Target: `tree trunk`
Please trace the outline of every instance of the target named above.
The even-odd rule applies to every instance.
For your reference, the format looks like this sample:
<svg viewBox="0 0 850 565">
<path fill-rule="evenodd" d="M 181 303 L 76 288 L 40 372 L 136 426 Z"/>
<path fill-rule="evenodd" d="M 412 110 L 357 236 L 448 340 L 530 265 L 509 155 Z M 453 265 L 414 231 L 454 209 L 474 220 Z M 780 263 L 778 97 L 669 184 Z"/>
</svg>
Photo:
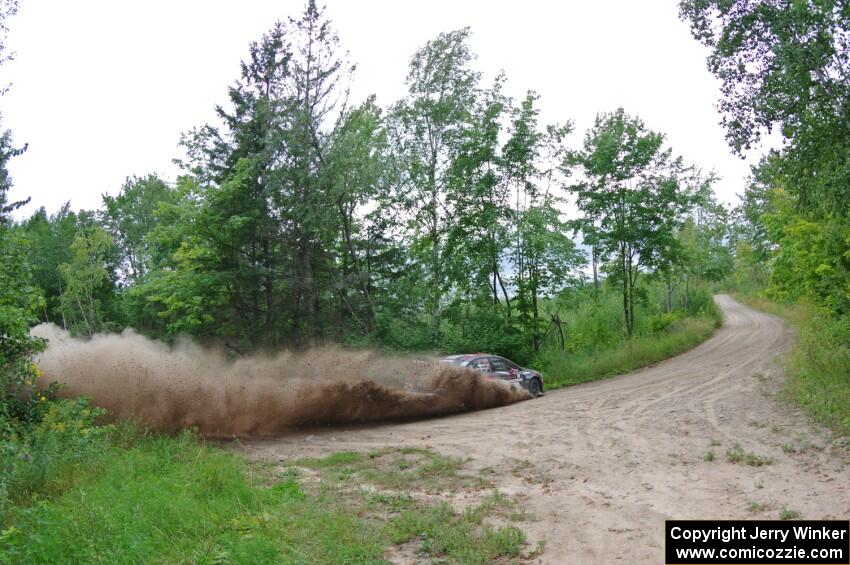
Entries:
<svg viewBox="0 0 850 565">
<path fill-rule="evenodd" d="M 270 246 L 268 238 L 264 238 L 262 244 L 264 259 L 264 264 L 266 271 L 263 282 L 264 286 L 266 307 L 265 326 L 265 339 L 267 344 L 272 345 L 277 345 L 274 325 L 274 286 L 271 263 L 270 252 Z"/>
<path fill-rule="evenodd" d="M 497 273 L 499 284 L 502 290 L 506 303 L 508 318 L 511 318 L 512 315 L 511 302 L 505 286 L 501 275 Z"/>
<path fill-rule="evenodd" d="M 537 298 L 537 280 L 532 280 L 532 291 L 531 295 L 532 301 L 533 329 L 532 333 L 533 339 L 533 348 L 534 352 L 538 352 L 540 347 L 539 324 L 538 299 Z"/>
<path fill-rule="evenodd" d="M 494 258 L 493 265 L 493 277 L 491 289 L 493 293 L 493 301 L 496 306 L 499 302 L 498 293 L 497 280 L 498 276 L 497 263 Z"/>
<path fill-rule="evenodd" d="M 558 314 L 553 314 L 552 319 L 553 325 L 555 325 L 558 331 L 560 350 L 563 351 L 565 350 L 565 338 L 562 326 L 562 322 Z"/>
<path fill-rule="evenodd" d="M 60 301 L 59 306 L 60 304 L 60 311 L 62 318 L 62 328 L 67 331 L 68 329 L 67 323 L 65 315 L 65 311 L 61 303 L 61 295 L 64 293 L 61 282 L 61 278 L 60 277 L 59 289 Z"/>
<path fill-rule="evenodd" d="M 318 320 L 319 309 L 313 261 L 313 255 L 310 242 L 307 240 L 306 245 L 305 269 L 306 297 L 308 320 L 308 331 L 309 345 L 312 347 L 316 346 L 321 333 Z"/>
<path fill-rule="evenodd" d="M 87 316 L 86 316 L 84 308 L 81 303 L 77 295 L 76 300 L 79 310 L 80 308 L 80 313 L 86 325 L 87 332 L 91 337 L 93 334 Z"/>
<path fill-rule="evenodd" d="M 599 288 L 598 269 L 598 256 L 597 251 L 595 247 L 592 247 L 592 266 L 593 276 L 594 290 L 598 292 Z"/>
<path fill-rule="evenodd" d="M 375 317 L 374 308 L 370 290 L 370 286 L 371 276 L 367 275 L 365 277 L 356 253 L 351 235 L 352 231 L 351 227 L 353 222 L 351 210 L 346 210 L 342 203 L 338 201 L 338 209 L 342 221 L 343 233 L 347 253 L 344 257 L 346 260 L 346 266 L 349 257 L 354 269 L 358 287 L 367 305 L 368 310 L 364 328 L 367 333 L 372 331 Z M 347 276 L 347 267 L 343 274 Z M 368 260 L 367 256 L 367 269 L 369 269 Z"/>
<path fill-rule="evenodd" d="M 621 269 L 621 273 L 623 281 L 623 303 L 624 315 L 628 338 L 631 339 L 632 335 L 632 327 L 630 317 L 630 275 L 626 260 L 625 246 L 621 245 L 620 249 Z"/>
<path fill-rule="evenodd" d="M 666 308 L 667 312 L 672 312 L 672 297 L 673 289 L 672 282 L 669 278 L 666 282 Z"/>
<path fill-rule="evenodd" d="M 435 342 L 439 341 L 440 335 L 440 324 L 439 320 L 440 284 L 441 280 L 440 273 L 440 261 L 439 257 L 440 251 L 437 240 L 438 235 L 436 227 L 432 231 L 432 257 L 431 255 L 432 268 L 431 309 L 433 328 L 433 335 Z"/>
<path fill-rule="evenodd" d="M 634 331 L 635 323 L 634 306 L 635 302 L 634 297 L 634 290 L 638 276 L 638 271 L 636 267 L 634 267 L 634 252 L 632 249 L 628 257 L 629 292 L 630 329 L 631 328 L 630 336 Z"/>
</svg>

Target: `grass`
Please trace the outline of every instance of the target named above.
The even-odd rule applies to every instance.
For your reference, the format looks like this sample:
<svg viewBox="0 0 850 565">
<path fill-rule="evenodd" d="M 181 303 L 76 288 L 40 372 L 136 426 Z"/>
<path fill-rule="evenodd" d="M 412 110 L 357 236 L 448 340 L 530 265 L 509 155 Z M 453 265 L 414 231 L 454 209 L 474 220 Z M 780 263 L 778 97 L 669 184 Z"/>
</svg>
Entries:
<svg viewBox="0 0 850 565">
<path fill-rule="evenodd" d="M 803 517 L 801 512 L 795 510 L 784 508 L 779 513 L 779 519 L 784 521 L 791 520 L 799 520 Z"/>
<path fill-rule="evenodd" d="M 765 503 L 755 502 L 751 502 L 748 507 L 748 511 L 751 513 L 760 513 L 764 512 L 769 511 L 773 508 L 771 504 Z"/>
<path fill-rule="evenodd" d="M 386 449 L 367 453 L 341 452 L 322 459 L 303 459 L 295 462 L 295 468 L 304 468 L 316 470 L 325 481 L 339 481 L 362 480 L 370 484 L 381 488 L 402 491 L 443 492 L 474 488 L 490 488 L 491 484 L 479 478 L 464 474 L 459 471 L 467 461 L 459 458 L 447 457 L 427 449 L 405 447 L 398 449 Z"/>
<path fill-rule="evenodd" d="M 460 472 L 465 461 L 445 457 L 427 450 L 388 450 L 371 454 L 339 453 L 323 459 L 301 461 L 294 467 L 251 466 L 243 457 L 202 443 L 189 433 L 176 437 L 138 435 L 126 444 L 113 443 L 97 457 L 94 465 L 78 465 L 75 481 L 62 491 L 9 507 L 0 526 L 0 563 L 73 562 L 234 563 L 384 563 L 388 549 L 401 544 L 412 544 L 418 553 L 444 563 L 485 563 L 519 556 L 526 542 L 523 532 L 514 525 L 488 526 L 484 519 L 517 514 L 513 500 L 494 492 L 460 513 L 447 500 L 424 499 L 391 489 L 449 491 L 475 484 L 484 490 L 489 486 Z M 320 481 L 310 480 L 299 469 L 319 475 Z"/>
<path fill-rule="evenodd" d="M 493 485 L 483 479 L 461 472 L 466 460 L 444 456 L 427 449 L 413 448 L 383 449 L 367 453 L 344 452 L 320 459 L 304 459 L 294 462 L 289 471 L 309 470 L 319 475 L 318 491 L 332 492 L 335 500 L 345 500 L 363 516 L 379 517 L 385 525 L 378 533 L 388 542 L 395 545 L 415 543 L 417 553 L 442 562 L 455 563 L 489 563 L 500 557 L 518 557 L 525 544 L 525 534 L 512 524 L 498 527 L 485 525 L 485 518 L 499 517 L 508 522 L 522 520 L 526 515 L 516 509 L 514 500 L 494 491 L 460 513 L 455 511 L 449 501 L 442 499 L 447 493 L 478 491 L 491 491 Z M 364 508 L 359 501 L 364 499 L 370 504 Z"/>
<path fill-rule="evenodd" d="M 733 447 L 727 450 L 726 455 L 727 461 L 731 463 L 742 463 L 751 466 L 757 467 L 772 464 L 773 460 L 767 457 L 761 456 L 745 450 L 737 443 Z"/>
<path fill-rule="evenodd" d="M 850 436 L 850 320 L 831 317 L 817 311 L 812 307 L 796 304 L 782 304 L 759 298 L 740 295 L 739 299 L 754 307 L 782 318 L 796 330 L 797 340 L 786 359 L 786 375 L 785 394 L 792 400 L 800 405 L 816 420 L 846 436 Z"/>
<path fill-rule="evenodd" d="M 571 354 L 566 352 L 544 352 L 538 361 L 546 377 L 546 388 L 550 390 L 625 373 L 662 361 L 691 349 L 712 336 L 720 324 L 719 320 L 712 318 L 685 318 L 673 324 L 665 331 L 652 335 L 635 337 L 606 348 L 584 353 Z"/>
</svg>

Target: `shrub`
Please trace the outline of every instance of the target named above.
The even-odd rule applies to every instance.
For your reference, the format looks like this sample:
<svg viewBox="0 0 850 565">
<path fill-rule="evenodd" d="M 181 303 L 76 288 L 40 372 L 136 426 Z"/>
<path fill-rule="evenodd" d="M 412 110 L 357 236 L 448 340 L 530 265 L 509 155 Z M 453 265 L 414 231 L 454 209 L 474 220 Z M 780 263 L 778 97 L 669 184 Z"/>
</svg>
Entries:
<svg viewBox="0 0 850 565">
<path fill-rule="evenodd" d="M 96 426 L 96 420 L 105 413 L 102 409 L 92 408 L 86 399 L 78 398 L 73 400 L 45 401 L 45 412 L 42 420 L 29 431 L 17 432 L 0 441 L 0 516 L 4 511 L 9 502 L 16 504 L 26 504 L 42 496 L 61 491 L 74 480 L 74 476 L 82 466 L 90 470 L 108 446 L 113 426 Z"/>
<path fill-rule="evenodd" d="M 676 310 L 672 312 L 665 312 L 655 315 L 649 317 L 648 323 L 651 333 L 659 333 L 669 328 L 675 322 L 682 318 L 682 314 Z"/>
<path fill-rule="evenodd" d="M 34 314 L 45 305 L 41 292 L 32 280 L 32 268 L 28 260 L 29 247 L 26 241 L 0 226 L 0 441 L 11 434 L 16 427 L 37 421 L 44 414 L 36 391 L 35 382 L 39 375 L 37 368 L 33 363 L 33 356 L 44 349 L 44 341 L 29 335 L 29 326 L 37 320 Z"/>
</svg>

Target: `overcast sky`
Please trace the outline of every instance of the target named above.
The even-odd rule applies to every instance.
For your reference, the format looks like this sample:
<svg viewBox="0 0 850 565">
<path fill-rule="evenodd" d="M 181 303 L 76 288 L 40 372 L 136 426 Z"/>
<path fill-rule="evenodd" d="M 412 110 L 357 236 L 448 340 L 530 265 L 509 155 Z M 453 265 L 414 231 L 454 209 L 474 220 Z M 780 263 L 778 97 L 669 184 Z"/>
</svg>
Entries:
<svg viewBox="0 0 850 565">
<path fill-rule="evenodd" d="M 172 181 L 177 172 L 171 160 L 179 155 L 179 133 L 212 120 L 214 104 L 226 102 L 226 88 L 238 77 L 240 60 L 246 56 L 249 42 L 258 39 L 277 19 L 300 15 L 305 4 L 300 0 L 149 0 L 143 1 L 23 0 L 20 12 L 10 23 L 9 45 L 18 55 L 1 70 L 13 89 L 0 100 L 4 121 L 18 144 L 29 143 L 29 151 L 12 161 L 12 200 L 32 196 L 32 203 L 17 216 L 27 215 L 43 204 L 51 213 L 69 199 L 74 209 L 99 207 L 102 193 L 117 193 L 125 177 L 155 172 Z M 358 64 L 353 93 L 356 101 L 374 92 L 384 108 L 403 94 L 408 59 L 415 50 L 440 32 L 471 25 L 479 69 L 489 78 L 503 68 L 509 80 L 507 93 L 519 98 L 530 88 L 540 93 L 541 122 L 576 121 L 575 145 L 599 111 L 612 111 L 619 106 L 642 117 L 649 127 L 666 134 L 674 151 L 707 170 L 714 169 L 724 178 L 715 187 L 720 199 L 730 203 L 741 190 L 750 166 L 731 154 L 725 142 L 716 107 L 718 83 L 705 68 L 706 50 L 691 38 L 687 25 L 678 20 L 677 0 L 453 1 L 327 0 L 327 12 L 352 60 Z"/>
</svg>

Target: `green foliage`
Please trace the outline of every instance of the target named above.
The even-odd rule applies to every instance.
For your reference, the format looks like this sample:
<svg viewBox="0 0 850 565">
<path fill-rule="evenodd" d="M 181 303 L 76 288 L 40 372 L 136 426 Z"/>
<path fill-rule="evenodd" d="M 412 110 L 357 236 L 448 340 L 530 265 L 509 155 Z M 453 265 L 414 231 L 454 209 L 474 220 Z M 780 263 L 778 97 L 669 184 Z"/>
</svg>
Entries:
<svg viewBox="0 0 850 565">
<path fill-rule="evenodd" d="M 836 316 L 843 316 L 850 313 L 850 224 L 845 217 L 833 214 L 815 215 L 802 209 L 796 196 L 783 188 L 781 177 L 777 177 L 775 160 L 769 159 L 761 163 L 747 191 L 738 215 L 745 221 L 746 228 L 736 243 L 735 271 L 730 282 L 737 291 L 749 294 L 762 293 L 781 302 L 800 301 L 817 304 Z"/>
<path fill-rule="evenodd" d="M 741 463 L 751 466 L 758 467 L 774 463 L 771 459 L 745 450 L 737 443 L 734 446 L 726 451 L 726 458 L 728 462 L 736 464 Z"/>
<path fill-rule="evenodd" d="M 108 298 L 112 291 L 111 278 L 113 274 L 109 261 L 115 249 L 113 240 L 104 229 L 96 226 L 88 230 L 78 232 L 70 246 L 71 257 L 69 262 L 59 265 L 59 272 L 65 286 L 59 298 L 61 311 L 71 331 L 90 335 L 107 328 L 107 317 L 104 310 L 105 306 L 104 296 Z"/>
<path fill-rule="evenodd" d="M 491 139 L 464 139 L 463 131 L 473 130 L 473 114 L 480 75 L 470 67 L 474 56 L 469 46 L 470 29 L 464 28 L 439 35 L 416 52 L 411 59 L 407 78 L 408 94 L 391 109 L 390 128 L 393 143 L 397 147 L 401 178 L 396 198 L 406 217 L 411 240 L 410 252 L 414 262 L 421 264 L 425 291 L 423 308 L 431 315 L 434 338 L 438 337 L 442 296 L 449 284 L 445 245 L 448 230 L 454 220 L 451 209 L 446 208 L 443 201 L 450 185 L 462 170 L 464 176 L 476 173 L 479 164 L 473 161 L 493 159 L 486 153 Z M 460 162 L 473 150 L 471 144 L 481 145 L 485 155 L 471 155 L 473 163 L 453 163 L 453 155 L 461 152 Z M 484 179 L 484 187 L 490 182 Z"/>
<path fill-rule="evenodd" d="M 566 293 L 546 305 L 546 311 L 556 313 L 546 339 L 544 349 L 533 359 L 533 366 L 543 371 L 547 388 L 556 388 L 627 372 L 673 356 L 697 345 L 712 335 L 722 322 L 722 314 L 713 301 L 710 290 L 704 285 L 694 286 L 686 293 L 684 287 L 676 291 L 672 298 L 673 311 L 667 309 L 667 289 L 658 283 L 644 283 L 636 294 L 642 297 L 635 306 L 638 313 L 633 338 L 629 339 L 622 322 L 622 296 L 617 288 L 604 288 L 598 291 L 589 286 L 577 292 Z M 556 320 L 564 337 L 564 349 L 558 346 Z"/>
<path fill-rule="evenodd" d="M 515 526 L 504 526 L 497 528 L 486 528 L 482 535 L 476 532 L 476 525 L 464 516 L 454 513 L 448 503 L 442 503 L 423 512 L 406 512 L 397 520 L 392 523 L 393 530 L 391 534 L 396 544 L 412 538 L 420 538 L 421 548 L 425 554 L 436 556 L 446 556 L 451 562 L 477 564 L 485 565 L 500 556 L 509 557 L 518 557 L 526 539 L 524 533 Z"/>
<path fill-rule="evenodd" d="M 356 334 L 354 340 L 349 340 L 350 344 L 366 344 L 371 345 L 382 344 L 391 349 L 406 351 L 424 351 L 434 348 L 434 336 L 428 318 L 418 318 L 405 319 L 388 312 L 386 313 L 378 313 L 375 320 L 376 330 L 373 337 L 367 337 L 364 341 L 360 334 Z"/>
<path fill-rule="evenodd" d="M 550 350 L 542 352 L 535 360 L 535 366 L 544 372 L 547 389 L 553 389 L 629 372 L 669 358 L 684 352 L 700 344 L 712 335 L 719 325 L 717 321 L 707 318 L 688 318 L 672 324 L 657 334 L 634 337 L 611 346 L 595 348 L 591 351 L 580 352 L 573 354 Z"/>
<path fill-rule="evenodd" d="M 501 557 L 518 556 L 526 537 L 516 526 L 493 528 L 481 523 L 490 512 L 511 504 L 505 497 L 493 497 L 464 512 L 456 512 L 449 505 L 424 503 L 407 496 L 394 496 L 352 488 L 350 478 L 361 469 L 374 471 L 376 459 L 356 454 L 339 454 L 314 463 L 323 473 L 321 485 L 299 484 L 295 472 L 278 473 L 248 467 L 244 459 L 220 449 L 205 446 L 188 433 L 175 438 L 145 436 L 131 430 L 111 430 L 99 438 L 111 437 L 111 442 L 81 445 L 82 432 L 68 436 L 68 425 L 79 420 L 70 413 L 57 411 L 55 420 L 44 424 L 51 431 L 64 424 L 63 439 L 79 438 L 71 444 L 80 458 L 66 468 L 74 470 L 52 497 L 7 508 L 0 532 L 0 563 L 107 560 L 111 562 L 382 563 L 387 546 L 418 540 L 424 553 L 450 562 L 488 563 Z M 374 480 L 421 479 L 438 491 L 458 480 L 459 463 L 426 450 L 400 450 L 377 458 L 396 467 L 374 475 Z M 410 458 L 420 462 L 402 470 L 397 462 Z M 91 435 L 97 432 L 87 425 L 80 427 Z"/>
<path fill-rule="evenodd" d="M 66 202 L 57 213 L 49 216 L 43 207 L 38 210 L 16 229 L 30 244 L 29 249 L 34 283 L 42 290 L 45 301 L 44 307 L 37 312 L 40 320 L 48 322 L 61 322 L 63 316 L 60 303 L 60 297 L 64 289 L 64 282 L 57 266 L 71 261 L 72 255 L 71 246 L 78 228 L 91 223 L 90 214 L 85 212 L 78 214 L 70 210 L 70 203 Z"/>
<path fill-rule="evenodd" d="M 850 223 L 834 216 L 830 216 L 814 221 L 801 214 L 794 207 L 793 202 L 783 190 L 778 189 L 771 192 L 767 210 L 762 218 L 770 240 L 776 242 L 777 247 L 772 257 L 768 294 L 781 301 L 796 300 L 809 300 L 820 304 L 835 314 L 850 314 Z"/>
<path fill-rule="evenodd" d="M 162 214 L 169 204 L 174 204 L 177 192 L 153 174 L 147 177 L 128 179 L 117 196 L 104 195 L 101 221 L 104 228 L 114 241 L 121 258 L 117 267 L 119 281 L 131 283 L 167 259 L 162 253 L 169 251 L 159 246 L 152 239 L 155 228 L 164 221 Z"/>
<path fill-rule="evenodd" d="M 583 216 L 576 224 L 602 260 L 611 259 L 611 270 L 623 286 L 623 314 L 628 335 L 632 337 L 635 327 L 636 282 L 642 270 L 652 269 L 665 265 L 681 243 L 676 235 L 693 203 L 698 188 L 713 179 L 702 180 L 689 168 L 684 166 L 681 157 L 673 158 L 671 149 L 663 148 L 664 136 L 648 130 L 640 119 L 628 116 L 622 108 L 610 114 L 599 114 L 593 126 L 586 134 L 583 149 L 569 154 L 564 166 L 580 168 L 585 180 L 567 187 L 576 197 L 576 203 Z"/>
<path fill-rule="evenodd" d="M 32 357 L 44 348 L 43 341 L 29 335 L 29 326 L 35 319 L 35 315 L 43 306 L 43 299 L 40 290 L 33 284 L 32 269 L 27 259 L 28 243 L 17 233 L 0 226 L 0 440 L 10 434 L 19 426 L 38 420 L 41 410 L 35 384 L 39 374 Z"/>
<path fill-rule="evenodd" d="M 788 376 L 787 389 L 790 395 L 820 421 L 850 436 L 850 317 L 837 318 L 822 314 L 815 314 L 800 328 L 799 341 L 788 361 Z"/>
<path fill-rule="evenodd" d="M 88 473 L 97 468 L 108 445 L 113 429 L 109 426 L 96 426 L 96 419 L 103 414 L 103 410 L 90 407 L 86 399 L 64 400 L 55 401 L 40 393 L 37 398 L 39 421 L 27 429 L 20 429 L 14 434 L 0 439 L 0 517 L 4 516 L 10 505 L 29 505 L 39 500 L 62 492 L 76 481 L 77 475 L 84 467 Z"/>
<path fill-rule="evenodd" d="M 451 163 L 448 178 L 447 200 L 451 203 L 453 220 L 448 224 L 445 252 L 449 258 L 450 280 L 466 295 L 489 298 L 493 304 L 498 304 L 500 289 L 504 293 L 504 279 L 500 264 L 510 244 L 510 222 L 513 216 L 508 200 L 509 192 L 500 169 L 502 161 L 498 145 L 503 126 L 502 120 L 510 102 L 502 93 L 504 75 L 499 75 L 490 90 L 481 94 L 475 104 L 469 127 L 462 137 L 458 152 Z"/>
<path fill-rule="evenodd" d="M 7 193 L 12 186 L 12 181 L 7 168 L 9 162 L 12 158 L 23 154 L 26 150 L 26 145 L 22 148 L 17 148 L 13 146 L 12 135 L 9 130 L 2 130 L 2 126 L 0 126 L 0 229 L 6 228 L 10 222 L 10 213 L 16 209 L 28 203 L 30 199 L 8 203 Z M 0 64 L 3 60 L 2 55 L 2 45 L 0 45 Z M 1 7 L 0 9 L 0 18 L 4 17 Z M 0 86 L 4 91 L 6 87 Z"/>
<path fill-rule="evenodd" d="M 682 314 L 679 312 L 664 312 L 648 317 L 648 323 L 649 331 L 652 333 L 658 333 L 668 329 L 676 322 L 682 318 Z"/>
<path fill-rule="evenodd" d="M 522 327 L 506 315 L 504 311 L 493 308 L 491 304 L 486 303 L 480 305 L 465 303 L 450 309 L 446 316 L 446 320 L 439 345 L 440 351 L 467 352 L 483 351 L 504 356 L 520 364 L 529 362 L 533 354 L 533 347 Z"/>
<path fill-rule="evenodd" d="M 169 297 L 160 277 L 149 278 L 158 288 L 133 296 L 135 310 L 141 301 L 156 305 L 168 332 L 189 330 L 195 335 L 225 338 L 237 351 L 256 346 L 309 345 L 333 332 L 342 312 L 360 320 L 362 330 L 371 328 L 373 283 L 372 265 L 383 275 L 391 258 L 374 256 L 384 250 L 384 218 L 364 223 L 368 233 L 368 244 L 359 239 L 360 226 L 353 223 L 367 214 L 364 208 L 381 185 L 384 137 L 378 108 L 371 101 L 351 110 L 343 102 L 353 68 L 339 52 L 338 39 L 322 10 L 311 1 L 300 18 L 278 23 L 257 42 L 252 44 L 238 81 L 229 91 L 231 107 L 217 109 L 223 126 L 204 126 L 184 138 L 191 175 L 179 224 L 184 230 L 168 267 L 178 272 L 171 282 L 185 280 L 218 307 L 212 317 L 199 316 L 191 297 L 198 294 L 177 289 Z"/>
<path fill-rule="evenodd" d="M 542 132 L 538 122 L 537 94 L 530 90 L 520 104 L 513 109 L 510 136 L 503 149 L 503 158 L 506 178 L 515 196 L 514 248 L 509 256 L 515 273 L 512 279 L 516 292 L 514 299 L 521 326 L 526 334 L 530 334 L 532 350 L 539 351 L 541 344 L 541 324 L 540 303 L 543 295 L 554 293 L 576 282 L 576 272 L 585 262 L 583 254 L 577 250 L 573 241 L 567 235 L 567 225 L 560 210 L 565 201 L 554 195 L 551 189 L 566 151 L 564 139 L 572 130 L 572 124 L 549 125 Z"/>
<path fill-rule="evenodd" d="M 788 181 L 786 188 L 795 195 L 805 209 L 846 215 L 850 191 L 850 167 L 847 157 L 850 146 L 850 74 L 848 70 L 848 30 L 850 26 L 850 10 L 845 2 L 832 0 L 815 2 L 784 0 L 752 2 L 748 0 L 681 0 L 681 16 L 690 22 L 693 36 L 711 49 L 707 67 L 722 81 L 720 106 L 730 145 L 740 153 L 755 145 L 763 134 L 772 130 L 782 134 L 785 143 L 777 163 L 782 174 Z"/>
</svg>

